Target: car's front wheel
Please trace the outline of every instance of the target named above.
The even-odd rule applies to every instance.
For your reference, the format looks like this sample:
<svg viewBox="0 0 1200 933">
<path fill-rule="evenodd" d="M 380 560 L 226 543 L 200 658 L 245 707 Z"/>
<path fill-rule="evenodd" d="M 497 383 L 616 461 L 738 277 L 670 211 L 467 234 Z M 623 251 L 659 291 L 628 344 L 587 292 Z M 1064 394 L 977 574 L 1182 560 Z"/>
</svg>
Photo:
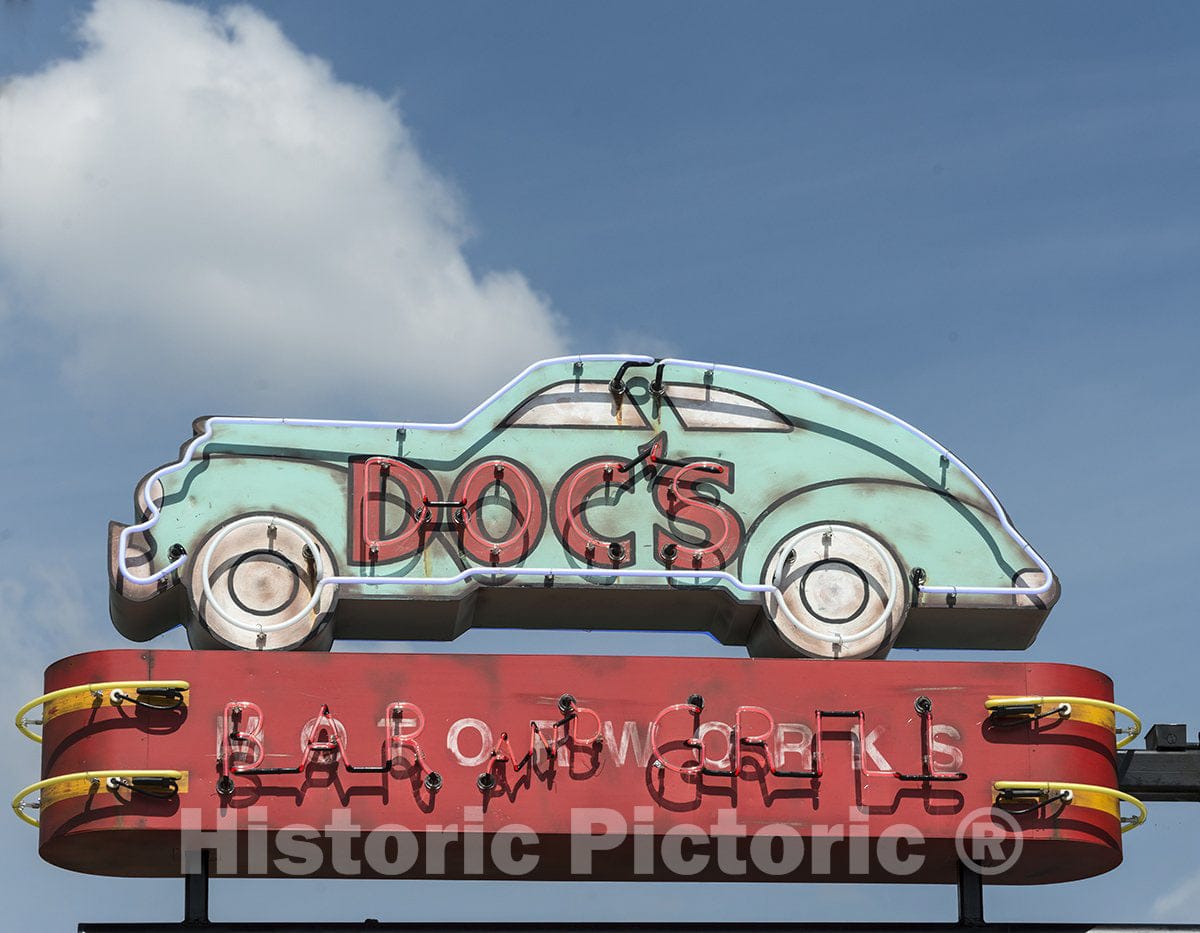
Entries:
<svg viewBox="0 0 1200 933">
<path fill-rule="evenodd" d="M 285 650 L 303 647 L 329 647 L 329 616 L 335 600 L 335 587 L 321 582 L 337 574 L 334 561 L 327 545 L 298 519 L 278 514 L 255 514 L 236 517 L 213 529 L 189 560 L 186 575 L 194 624 L 198 622 L 201 630 L 193 633 L 194 646 L 206 636 L 225 647 L 255 650 Z"/>
</svg>

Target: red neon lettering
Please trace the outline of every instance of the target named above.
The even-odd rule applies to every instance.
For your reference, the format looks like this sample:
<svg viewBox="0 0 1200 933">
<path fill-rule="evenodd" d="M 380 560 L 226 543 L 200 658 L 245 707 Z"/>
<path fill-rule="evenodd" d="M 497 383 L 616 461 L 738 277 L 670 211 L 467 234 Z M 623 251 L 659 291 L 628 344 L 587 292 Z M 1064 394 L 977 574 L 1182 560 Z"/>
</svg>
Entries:
<svg viewBox="0 0 1200 933">
<path fill-rule="evenodd" d="M 774 719 L 766 709 L 756 706 L 738 706 L 735 715 L 735 725 L 731 745 L 732 771 L 735 776 L 741 773 L 741 746 L 746 745 L 762 749 L 769 773 L 777 773 L 771 746 L 775 727 Z M 765 730 L 752 735 L 744 724 L 747 716 L 758 716 L 766 722 Z"/>
<path fill-rule="evenodd" d="M 416 740 L 422 733 L 425 726 L 425 718 L 419 707 L 412 703 L 404 702 L 395 702 L 388 705 L 385 720 L 388 725 L 387 749 L 388 757 L 396 769 L 404 766 L 403 754 L 404 750 L 411 750 L 413 757 L 412 767 L 427 771 L 420 746 Z M 405 727 L 411 723 L 413 727 L 409 732 Z"/>
<path fill-rule="evenodd" d="M 650 726 L 650 743 L 654 753 L 654 760 L 667 770 L 686 776 L 705 775 L 719 777 L 738 777 L 742 772 L 742 749 L 747 746 L 760 750 L 764 756 L 767 774 L 796 777 L 819 777 L 819 764 L 814 757 L 812 770 L 803 772 L 783 771 L 777 767 L 776 755 L 772 746 L 776 732 L 776 725 L 772 715 L 763 707 L 746 705 L 737 707 L 732 728 L 726 734 L 728 742 L 728 767 L 710 767 L 703 737 L 713 729 L 714 722 L 701 723 L 702 706 L 690 702 L 664 707 Z M 689 712 L 693 720 L 691 737 L 664 742 L 660 739 L 659 730 L 664 720 L 671 714 Z M 680 764 L 667 759 L 663 751 L 672 746 L 677 749 L 685 749 L 696 754 L 696 760 Z M 753 733 L 747 723 L 756 716 L 762 724 L 759 731 Z"/>
<path fill-rule="evenodd" d="M 441 499 L 437 485 L 431 475 L 403 461 L 384 457 L 372 457 L 365 460 L 355 461 L 350 464 L 350 562 L 357 564 L 402 560 L 421 550 L 428 527 L 432 521 L 431 511 L 423 503 Z M 391 534 L 387 534 L 384 521 L 389 482 L 402 490 L 405 501 L 400 511 L 401 518 L 399 528 Z"/>
<path fill-rule="evenodd" d="M 664 467 L 652 485 L 656 508 L 673 524 L 684 524 L 698 529 L 703 537 L 703 544 L 690 543 L 673 536 L 666 527 L 656 524 L 654 530 L 654 547 L 657 558 L 664 566 L 682 569 L 705 570 L 721 569 L 731 562 L 740 549 L 744 536 L 744 530 L 740 516 L 731 508 L 700 489 L 701 484 L 711 484 L 727 491 L 734 490 L 734 467 L 732 463 L 708 461 L 693 461 L 682 464 Z"/>
<path fill-rule="evenodd" d="M 573 707 L 574 716 L 567 727 L 571 745 L 592 745 L 603 744 L 603 724 L 597 712 L 590 708 L 582 706 Z M 586 738 L 580 738 L 578 734 L 578 725 L 581 716 L 591 716 L 595 723 L 595 728 L 592 734 Z"/>
<path fill-rule="evenodd" d="M 256 704 L 246 701 L 236 701 L 225 704 L 222 719 L 221 742 L 221 770 L 226 774 L 244 769 L 253 769 L 259 767 L 264 757 L 264 747 L 262 741 L 263 714 Z M 241 759 L 235 764 L 234 757 Z"/>
<path fill-rule="evenodd" d="M 652 763 L 660 765 L 667 770 L 683 775 L 695 775 L 703 769 L 703 743 L 698 736 L 699 726 L 699 719 L 702 709 L 699 705 L 687 703 L 669 705 L 661 710 L 651 723 L 649 730 L 649 743 L 653 753 Z M 659 737 L 659 731 L 665 718 L 673 713 L 687 712 L 693 717 L 692 734 L 688 739 L 676 740 L 670 744 L 690 750 L 697 755 L 697 760 L 680 764 L 667 760 Z"/>
<path fill-rule="evenodd" d="M 341 722 L 331 716 L 328 705 L 323 705 L 318 716 L 302 730 L 301 739 L 304 761 L 327 764 L 335 762 L 338 758 L 339 750 L 343 750 L 345 729 Z"/>
<path fill-rule="evenodd" d="M 450 500 L 466 504 L 457 514 L 461 548 L 478 563 L 497 565 L 511 564 L 521 560 L 533 550 L 541 536 L 545 523 L 545 510 L 537 483 L 526 467 L 510 459 L 496 459 L 478 463 L 462 474 L 455 484 Z M 511 530 L 503 538 L 493 538 L 483 526 L 482 513 L 487 493 L 505 488 L 511 500 L 513 518 Z"/>
<path fill-rule="evenodd" d="M 527 765 L 536 760 L 539 742 L 546 754 L 549 761 L 553 766 L 558 745 L 556 736 L 552 736 L 550 741 L 546 740 L 542 730 L 553 724 L 534 721 L 530 723 L 530 738 L 529 749 L 525 756 L 518 760 L 510 742 L 507 732 L 502 732 L 492 751 L 491 755 L 495 762 L 512 762 L 514 772 L 519 771 Z"/>
<path fill-rule="evenodd" d="M 535 761 L 539 750 L 544 751 L 551 767 L 557 764 L 557 754 L 560 748 L 573 748 L 587 746 L 597 746 L 602 743 L 603 725 L 597 713 L 589 707 L 573 705 L 561 720 L 555 722 L 545 721 L 531 721 L 529 751 L 518 762 L 507 732 L 502 732 L 491 753 L 491 757 L 497 762 L 511 762 L 515 772 Z M 579 724 L 581 716 L 590 716 L 596 725 L 591 735 L 585 738 L 579 736 Z M 548 729 L 551 733 L 548 740 L 545 733 Z M 564 731 L 559 735 L 560 727 Z"/>
<path fill-rule="evenodd" d="M 580 463 L 571 469 L 555 491 L 551 507 L 555 532 L 569 553 L 588 564 L 617 568 L 627 567 L 634 562 L 635 535 L 631 533 L 615 538 L 603 536 L 592 528 L 586 517 L 590 499 L 600 488 L 613 495 L 632 490 L 635 480 L 635 471 L 621 472 L 619 462 L 609 458 L 597 458 Z M 602 503 L 592 503 L 593 508 Z"/>
</svg>

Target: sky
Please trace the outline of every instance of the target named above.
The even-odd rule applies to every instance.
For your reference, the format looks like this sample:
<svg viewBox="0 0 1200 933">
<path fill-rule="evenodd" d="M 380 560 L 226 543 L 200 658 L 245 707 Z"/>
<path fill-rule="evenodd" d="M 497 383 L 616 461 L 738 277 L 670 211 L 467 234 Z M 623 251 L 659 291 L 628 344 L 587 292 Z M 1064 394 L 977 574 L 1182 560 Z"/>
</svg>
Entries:
<svg viewBox="0 0 1200 933">
<path fill-rule="evenodd" d="M 1200 304 L 1200 9 L 1188 4 L 883 4 L 264 3 L 241 6 L 110 0 L 0 4 L 0 629 L 6 638 L 0 705 L 11 710 L 41 692 L 41 670 L 59 656 L 123 644 L 107 619 L 106 521 L 129 520 L 134 482 L 175 453 L 197 415 L 218 413 L 407 420 L 454 419 L 533 360 L 562 353 L 631 351 L 734 363 L 805 378 L 886 407 L 945 442 L 984 478 L 1062 580 L 1063 597 L 1025 660 L 1087 664 L 1113 676 L 1119 700 L 1150 722 L 1200 722 L 1195 610 Z M 470 882 L 232 881 L 214 883 L 214 919 L 671 919 L 952 919 L 952 888 L 645 884 L 634 886 Z M 1060 887 L 987 890 L 989 920 L 1200 921 L 1200 806 L 1152 803 L 1149 825 L 1125 836 L 1125 863 L 1109 875 Z M 174 919 L 180 913 L 181 883 L 77 877 L 37 861 L 34 831 L 12 819 L 0 824 L 0 897 L 28 905 L 38 929 L 69 930 L 76 921 Z M 729 652 L 703 636 L 471 632 L 449 650 L 707 655 Z M 37 749 L 13 737 L 0 755 L 0 775 L 13 790 L 37 778 Z M 154 645 L 183 647 L 176 632 Z"/>
</svg>

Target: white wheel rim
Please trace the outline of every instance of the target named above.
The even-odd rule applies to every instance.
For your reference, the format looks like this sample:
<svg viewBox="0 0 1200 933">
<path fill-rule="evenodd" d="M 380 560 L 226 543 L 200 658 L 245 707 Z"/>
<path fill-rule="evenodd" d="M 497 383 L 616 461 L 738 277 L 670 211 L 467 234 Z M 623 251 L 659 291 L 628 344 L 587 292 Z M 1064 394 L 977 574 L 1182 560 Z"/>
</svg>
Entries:
<svg viewBox="0 0 1200 933">
<path fill-rule="evenodd" d="M 324 570 L 319 547 L 311 535 L 296 523 L 286 519 L 270 516 L 255 515 L 239 519 L 226 526 L 207 543 L 201 569 L 202 586 L 207 605 L 222 619 L 239 630 L 256 634 L 266 634 L 278 631 L 293 625 L 313 611 L 321 597 L 325 582 Z M 246 622 L 235 617 L 218 601 L 212 589 L 210 568 L 213 555 L 227 536 L 238 529 L 253 524 L 261 524 L 265 521 L 270 526 L 285 528 L 297 536 L 312 555 L 317 578 L 309 601 L 293 615 L 281 621 L 267 624 Z"/>
<path fill-rule="evenodd" d="M 806 528 L 790 537 L 779 550 L 780 556 L 772 572 L 771 582 L 775 589 L 777 606 L 789 622 L 799 631 L 820 642 L 840 647 L 860 641 L 873 635 L 890 620 L 897 596 L 898 586 L 893 559 L 875 538 L 849 526 L 827 526 L 827 534 L 847 535 L 867 545 L 879 559 L 887 574 L 887 598 L 879 616 L 868 627 L 849 635 L 845 635 L 817 630 L 795 616 L 786 604 L 781 583 L 783 571 L 786 564 L 785 556 L 792 551 L 798 542 L 814 533 L 815 527 Z"/>
</svg>

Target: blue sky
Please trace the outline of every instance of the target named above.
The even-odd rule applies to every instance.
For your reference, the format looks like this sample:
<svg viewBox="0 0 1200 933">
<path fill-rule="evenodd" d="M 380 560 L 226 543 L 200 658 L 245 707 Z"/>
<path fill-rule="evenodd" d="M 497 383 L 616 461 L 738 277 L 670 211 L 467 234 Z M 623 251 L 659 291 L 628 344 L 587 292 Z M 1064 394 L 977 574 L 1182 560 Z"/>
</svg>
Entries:
<svg viewBox="0 0 1200 933">
<path fill-rule="evenodd" d="M 11 644 L 1 697 L 9 708 L 39 691 L 41 669 L 57 656 L 121 644 L 108 622 L 103 539 L 108 518 L 129 519 L 134 481 L 173 454 L 197 414 L 233 413 L 405 419 L 453 418 L 531 360 L 556 352 L 668 352 L 797 375 L 883 405 L 938 437 L 978 470 L 1063 580 L 1063 598 L 1027 659 L 1089 664 L 1115 677 L 1119 699 L 1151 721 L 1200 721 L 1196 684 L 1195 563 L 1200 231 L 1200 10 L 1169 2 L 1138 11 L 1109 4 L 902 5 L 696 4 L 261 4 L 232 10 L 112 0 L 97 5 L 11 2 L 0 7 L 0 623 Z M 429 883 L 224 882 L 215 886 L 215 917 L 316 918 L 709 919 L 732 908 L 748 918 L 948 919 L 955 903 L 950 889 L 647 885 L 631 888 Z M 1063 887 L 989 891 L 990 919 L 1200 920 L 1200 807 L 1159 803 L 1148 826 L 1126 837 L 1126 863 L 1113 874 Z M 33 834 L 13 819 L 2 827 L 0 891 L 36 903 L 41 929 L 70 929 L 76 919 L 167 919 L 177 913 L 180 884 L 75 877 L 37 862 Z M 722 650 L 705 638 L 475 633 L 455 649 L 692 654 Z M 34 779 L 37 750 L 10 742 L 0 772 L 13 788 Z"/>
</svg>

